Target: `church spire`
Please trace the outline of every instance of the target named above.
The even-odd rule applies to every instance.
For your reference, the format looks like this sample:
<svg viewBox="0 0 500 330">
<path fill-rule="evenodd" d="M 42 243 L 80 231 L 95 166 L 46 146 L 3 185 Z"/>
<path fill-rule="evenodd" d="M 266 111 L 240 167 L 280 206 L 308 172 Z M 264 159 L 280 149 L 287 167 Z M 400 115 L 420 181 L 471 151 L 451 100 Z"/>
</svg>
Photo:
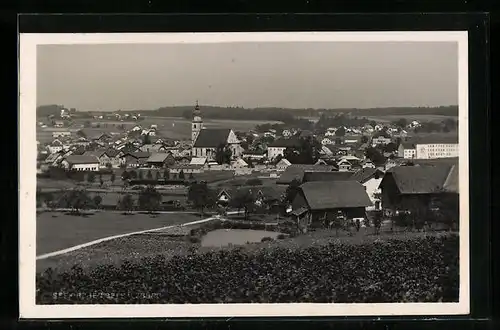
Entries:
<svg viewBox="0 0 500 330">
<path fill-rule="evenodd" d="M 196 100 L 196 104 L 193 112 L 193 117 L 198 116 L 200 116 L 200 109 L 199 105 L 198 100 Z"/>
</svg>

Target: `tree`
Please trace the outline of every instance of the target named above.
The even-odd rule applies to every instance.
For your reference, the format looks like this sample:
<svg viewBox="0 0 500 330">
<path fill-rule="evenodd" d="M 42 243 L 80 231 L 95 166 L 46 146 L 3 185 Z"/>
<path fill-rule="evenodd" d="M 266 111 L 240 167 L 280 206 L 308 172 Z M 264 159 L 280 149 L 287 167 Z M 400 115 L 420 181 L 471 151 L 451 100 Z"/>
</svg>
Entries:
<svg viewBox="0 0 500 330">
<path fill-rule="evenodd" d="M 151 138 L 149 134 L 150 133 L 143 135 L 143 140 L 142 138 L 143 145 L 151 144 Z"/>
<path fill-rule="evenodd" d="M 130 177 L 130 173 L 125 170 L 124 170 L 121 177 L 122 181 L 124 181 L 129 180 L 131 176 Z"/>
<path fill-rule="evenodd" d="M 93 172 L 89 172 L 87 175 L 87 179 L 88 183 L 92 184 L 93 183 L 95 182 L 95 173 Z"/>
<path fill-rule="evenodd" d="M 333 228 L 336 230 L 336 234 L 338 237 L 339 229 L 340 229 L 344 228 L 345 224 L 345 219 L 344 215 L 340 212 L 336 214 L 332 212 L 327 212 L 326 216 L 326 220 L 329 228 Z"/>
<path fill-rule="evenodd" d="M 190 201 L 196 209 L 199 209 L 202 217 L 204 216 L 204 210 L 209 207 L 215 204 L 215 193 L 208 187 L 206 182 L 193 182 L 188 189 L 188 201 Z"/>
<path fill-rule="evenodd" d="M 394 144 L 396 143 L 391 142 L 387 144 L 383 147 L 384 152 L 388 152 L 391 153 L 398 150 L 398 145 Z"/>
<path fill-rule="evenodd" d="M 150 213 L 152 213 L 157 210 L 159 209 L 161 202 L 162 197 L 160 193 L 152 186 L 149 186 L 145 188 L 139 193 L 139 201 L 138 199 L 139 206 L 142 210 L 146 210 Z"/>
<path fill-rule="evenodd" d="M 101 188 L 104 184 L 104 181 L 101 173 L 99 176 L 100 187 L 101 185 Z"/>
<path fill-rule="evenodd" d="M 215 158 L 216 162 L 220 165 L 225 164 L 229 164 L 231 160 L 232 154 L 232 152 L 227 143 L 222 143 L 217 146 L 215 153 Z"/>
<path fill-rule="evenodd" d="M 249 158 L 246 160 L 246 164 L 247 163 L 249 168 L 254 168 L 254 166 L 253 162 L 251 158 Z"/>
<path fill-rule="evenodd" d="M 161 180 L 161 175 L 159 171 L 156 171 L 156 180 L 159 181 Z"/>
<path fill-rule="evenodd" d="M 340 127 L 335 131 L 335 135 L 338 137 L 342 137 L 345 136 L 346 132 L 345 127 L 342 126 Z"/>
<path fill-rule="evenodd" d="M 148 170 L 147 175 L 148 176 L 146 176 L 148 180 L 152 180 L 153 179 L 153 175 L 151 171 L 152 170 Z"/>
<path fill-rule="evenodd" d="M 374 147 L 370 147 L 365 150 L 365 156 L 371 160 L 375 165 L 381 165 L 385 164 L 386 160 L 384 156 L 375 148 Z"/>
<path fill-rule="evenodd" d="M 369 122 L 370 126 L 372 126 L 374 129 L 377 124 L 376 121 L 372 120 L 371 122 L 370 120 L 370 124 Z"/>
<path fill-rule="evenodd" d="M 397 127 L 401 128 L 405 128 L 406 127 L 408 123 L 407 124 L 407 119 L 405 118 L 401 118 L 394 122 L 394 123 Z"/>
<path fill-rule="evenodd" d="M 93 199 L 94 205 L 97 209 L 101 206 L 102 201 L 102 197 L 98 195 L 95 195 Z"/>
<path fill-rule="evenodd" d="M 307 137 L 303 137 L 299 139 L 298 147 L 287 147 L 284 151 L 283 158 L 285 158 L 293 164 L 314 164 L 319 157 L 319 153 L 321 149 L 321 144 L 312 135 Z"/>
<path fill-rule="evenodd" d="M 107 164 L 106 162 L 106 168 L 109 170 L 113 169 L 112 168 L 112 164 L 108 162 Z"/>
<path fill-rule="evenodd" d="M 193 172 L 190 172 L 189 176 L 189 180 L 194 180 L 194 176 Z"/>
<path fill-rule="evenodd" d="M 116 179 L 116 177 L 115 173 L 112 173 L 110 177 L 110 181 L 113 185 Z"/>
<path fill-rule="evenodd" d="M 138 173 L 138 178 L 139 180 L 143 180 L 144 179 L 144 175 L 143 171 L 139 170 Z"/>
<path fill-rule="evenodd" d="M 300 186 L 301 184 L 300 180 L 296 179 L 294 179 L 289 185 L 286 190 L 284 196 L 284 200 L 283 200 L 285 204 L 291 204 L 300 190 Z"/>
<path fill-rule="evenodd" d="M 233 207 L 239 210 L 244 208 L 244 219 L 246 220 L 248 219 L 248 215 L 254 210 L 255 206 L 255 198 L 253 194 L 252 193 L 251 189 L 245 189 L 238 191 L 231 199 L 229 203 L 229 206 Z"/>
<path fill-rule="evenodd" d="M 132 209 L 133 211 L 134 201 L 131 195 L 126 193 L 120 201 L 118 207 L 119 205 L 119 209 L 123 210 L 126 213 L 131 213 Z"/>
<path fill-rule="evenodd" d="M 86 191 L 82 189 L 75 189 L 67 192 L 62 196 L 63 207 L 68 207 L 72 209 L 72 213 L 79 214 L 82 209 L 88 209 L 92 202 Z"/>
<path fill-rule="evenodd" d="M 381 226 L 383 220 L 383 216 L 382 211 L 375 211 L 373 214 L 372 219 L 374 230 L 376 235 L 379 235 Z"/>
<path fill-rule="evenodd" d="M 181 180 L 184 180 L 185 178 L 185 176 L 183 170 L 180 170 L 178 178 Z"/>
<path fill-rule="evenodd" d="M 364 134 L 361 138 L 361 143 L 363 143 L 363 144 L 368 142 L 368 137 L 365 135 Z"/>
<path fill-rule="evenodd" d="M 136 171 L 132 170 L 130 172 L 129 170 L 130 178 L 133 179 L 137 179 L 138 175 Z"/>
<path fill-rule="evenodd" d="M 163 174 L 163 178 L 166 180 L 170 179 L 169 178 L 170 170 L 167 168 L 166 167 Z"/>
<path fill-rule="evenodd" d="M 257 186 L 262 185 L 262 180 L 257 178 L 251 178 L 246 181 L 246 185 L 253 186 Z"/>
</svg>

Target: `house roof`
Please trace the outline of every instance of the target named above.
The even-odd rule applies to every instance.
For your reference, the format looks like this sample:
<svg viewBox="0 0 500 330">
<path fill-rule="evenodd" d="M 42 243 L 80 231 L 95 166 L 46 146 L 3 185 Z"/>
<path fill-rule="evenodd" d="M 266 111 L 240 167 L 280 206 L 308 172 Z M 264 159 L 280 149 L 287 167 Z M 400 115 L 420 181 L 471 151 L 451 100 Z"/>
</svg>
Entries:
<svg viewBox="0 0 500 330">
<path fill-rule="evenodd" d="M 226 129 L 202 129 L 199 133 L 193 146 L 193 147 L 208 148 L 216 148 L 221 144 L 227 142 L 231 129 Z"/>
<path fill-rule="evenodd" d="M 278 184 L 289 184 L 296 179 L 302 182 L 304 178 L 304 174 L 307 172 L 331 172 L 335 170 L 335 167 L 330 165 L 322 165 L 300 164 L 292 164 L 286 168 L 286 170 L 282 173 L 277 181 Z"/>
<path fill-rule="evenodd" d="M 284 148 L 291 147 L 300 147 L 300 141 L 299 139 L 295 137 L 292 137 L 287 139 L 283 139 L 281 138 L 276 140 L 269 144 L 268 147 L 280 147 Z"/>
<path fill-rule="evenodd" d="M 99 159 L 95 156 L 87 155 L 71 155 L 65 158 L 66 160 L 69 164 L 92 164 L 99 163 Z"/>
<path fill-rule="evenodd" d="M 409 142 L 402 142 L 401 145 L 404 149 L 415 149 L 415 145 L 413 143 Z"/>
<path fill-rule="evenodd" d="M 311 210 L 321 210 L 339 208 L 366 207 L 373 205 L 364 188 L 359 182 L 350 180 L 352 181 L 327 181 L 306 182 L 300 186 L 308 205 Z"/>
<path fill-rule="evenodd" d="M 133 157 L 137 159 L 146 158 L 146 159 L 150 157 L 151 153 L 147 152 L 128 152 L 130 153 L 126 153 L 124 156 L 128 155 Z"/>
<path fill-rule="evenodd" d="M 332 171 L 330 172 L 308 172 L 304 173 L 303 180 L 303 182 L 328 181 L 341 181 L 352 180 L 352 178 L 353 172 L 345 171 Z"/>
<path fill-rule="evenodd" d="M 169 154 L 165 153 L 154 153 L 150 155 L 150 156 L 147 160 L 147 162 L 166 162 L 164 161 L 168 158 Z"/>
<path fill-rule="evenodd" d="M 106 150 L 106 154 L 110 157 L 116 157 L 120 152 L 121 151 L 111 148 L 110 148 Z"/>
<path fill-rule="evenodd" d="M 190 162 L 191 165 L 205 165 L 207 162 L 207 157 L 193 157 Z"/>
<path fill-rule="evenodd" d="M 289 160 L 288 162 L 288 160 L 284 158 L 282 159 L 275 165 L 280 166 L 290 166 L 291 164 Z"/>
<path fill-rule="evenodd" d="M 354 173 L 351 177 L 351 179 L 355 180 L 363 184 L 364 183 L 372 178 L 376 176 L 377 172 L 381 179 L 382 178 L 384 173 L 380 170 L 376 168 L 362 168 Z"/>
<path fill-rule="evenodd" d="M 400 166 L 393 167 L 386 172 L 386 175 L 392 176 L 401 194 L 427 194 L 442 191 L 447 180 L 453 165 L 441 164 L 440 165 Z M 453 189 L 453 180 L 450 176 L 449 187 Z M 385 175 L 381 185 L 385 180 L 386 176 Z"/>
</svg>

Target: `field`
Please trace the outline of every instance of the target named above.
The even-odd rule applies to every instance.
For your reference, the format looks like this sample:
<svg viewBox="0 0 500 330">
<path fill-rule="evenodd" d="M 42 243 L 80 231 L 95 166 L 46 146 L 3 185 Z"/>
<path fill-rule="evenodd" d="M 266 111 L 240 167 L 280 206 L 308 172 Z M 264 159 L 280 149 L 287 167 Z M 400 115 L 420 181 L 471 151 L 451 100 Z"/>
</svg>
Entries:
<svg viewBox="0 0 500 330">
<path fill-rule="evenodd" d="M 458 113 L 457 116 L 434 115 L 417 115 L 413 115 L 389 115 L 377 116 L 373 116 L 365 117 L 369 120 L 373 120 L 379 122 L 392 122 L 402 118 L 406 119 L 409 122 L 416 120 L 422 122 L 441 122 L 447 119 L 451 118 L 458 121 Z"/>
<path fill-rule="evenodd" d="M 118 133 L 123 132 L 118 129 L 118 124 L 125 124 L 126 128 L 130 128 L 137 124 L 143 127 L 149 127 L 154 124 L 158 126 L 157 131 L 158 136 L 182 140 L 191 138 L 191 121 L 183 118 L 161 117 L 146 117 L 138 122 L 127 122 L 103 121 L 90 120 L 91 123 L 100 123 L 101 128 L 86 128 L 87 131 L 97 134 L 102 133 Z M 266 123 L 277 123 L 272 121 L 251 121 L 229 120 L 224 120 L 204 119 L 204 127 L 209 128 L 231 128 L 235 131 L 248 131 L 254 129 L 256 125 Z M 51 141 L 54 129 L 37 127 L 37 140 L 42 143 Z M 76 119 L 72 127 L 66 128 L 75 132 L 83 127 L 83 123 L 89 119 Z"/>
<path fill-rule="evenodd" d="M 116 212 L 98 212 L 92 215 L 86 217 L 69 215 L 62 213 L 53 213 L 46 212 L 37 215 L 36 232 L 36 240 L 37 255 L 53 252 L 109 236 L 150 229 L 189 222 L 190 221 L 199 220 L 199 217 L 194 215 L 185 213 L 167 214 L 160 214 L 154 217 L 143 214 L 126 215 Z"/>
<path fill-rule="evenodd" d="M 129 257 L 124 263 L 102 263 L 97 267 L 51 270 L 37 274 L 37 304 L 156 303 L 277 303 L 303 302 L 328 303 L 438 302 L 458 301 L 458 236 L 453 234 L 439 235 L 421 235 L 405 238 L 394 236 L 381 240 L 377 239 L 355 244 L 340 240 L 334 241 L 320 241 L 307 247 L 300 245 L 290 245 L 285 248 L 273 243 L 256 244 L 256 249 L 231 248 L 198 253 L 184 241 L 166 244 L 165 237 L 146 238 L 139 236 L 104 244 L 90 252 L 78 256 L 83 261 L 96 259 L 95 251 L 108 251 L 103 254 L 110 258 L 114 257 L 108 250 L 124 250 Z M 151 251 L 160 251 L 159 246 L 166 248 L 155 256 Z M 133 247 L 138 248 L 138 254 L 134 254 Z M 174 247 L 178 250 L 167 250 Z"/>
</svg>

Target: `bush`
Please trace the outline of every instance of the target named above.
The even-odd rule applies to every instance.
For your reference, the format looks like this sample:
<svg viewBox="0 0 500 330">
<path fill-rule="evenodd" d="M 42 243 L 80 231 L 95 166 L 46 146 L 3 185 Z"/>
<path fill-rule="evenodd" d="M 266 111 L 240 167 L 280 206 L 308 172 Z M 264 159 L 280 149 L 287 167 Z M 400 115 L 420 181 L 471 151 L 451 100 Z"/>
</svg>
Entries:
<svg viewBox="0 0 500 330">
<path fill-rule="evenodd" d="M 36 304 L 104 304 L 233 303 L 333 303 L 444 302 L 457 302 L 459 290 L 459 240 L 457 234 L 437 237 L 422 237 L 413 239 L 393 240 L 359 244 L 341 244 L 317 245 L 306 248 L 285 248 L 275 247 L 263 249 L 225 249 L 209 252 L 169 258 L 163 255 L 126 262 L 118 266 L 104 265 L 85 271 L 79 268 L 63 271 L 48 270 L 36 277 Z"/>
<path fill-rule="evenodd" d="M 277 234 L 277 239 L 285 239 L 286 237 L 286 235 L 284 234 L 279 234 L 278 236 Z"/>
<path fill-rule="evenodd" d="M 189 236 L 189 239 L 190 243 L 199 243 L 201 242 L 201 238 L 197 236 Z"/>
<path fill-rule="evenodd" d="M 261 240 L 261 242 L 264 242 L 273 241 L 274 239 L 270 237 L 263 237 Z"/>
</svg>

